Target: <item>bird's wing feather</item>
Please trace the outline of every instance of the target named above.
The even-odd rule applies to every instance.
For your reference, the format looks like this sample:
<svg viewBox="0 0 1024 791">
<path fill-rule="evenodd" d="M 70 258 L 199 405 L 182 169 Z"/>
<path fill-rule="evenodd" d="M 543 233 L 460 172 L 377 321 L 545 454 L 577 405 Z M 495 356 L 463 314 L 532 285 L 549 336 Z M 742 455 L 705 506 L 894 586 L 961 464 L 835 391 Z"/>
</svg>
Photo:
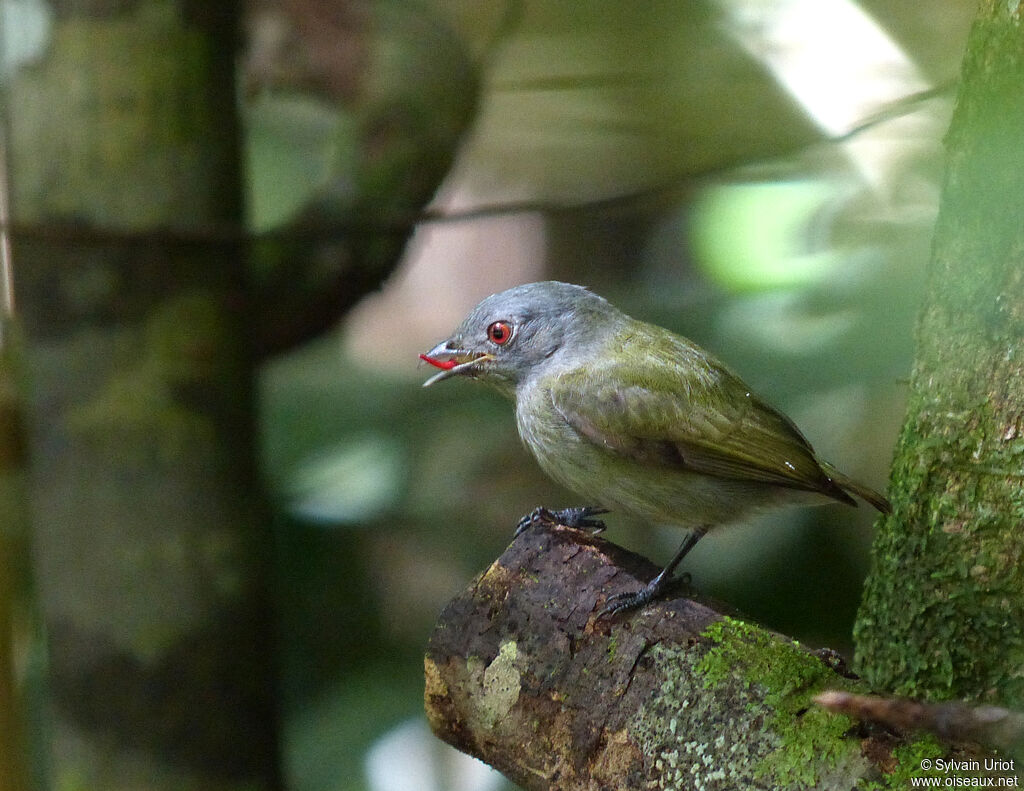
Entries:
<svg viewBox="0 0 1024 791">
<path fill-rule="evenodd" d="M 626 337 L 621 344 L 626 347 L 612 359 L 561 373 L 550 394 L 556 410 L 584 438 L 607 451 L 640 462 L 683 469 L 712 476 L 749 481 L 819 492 L 847 503 L 853 500 L 826 475 L 806 439 L 789 419 L 750 393 L 743 382 L 719 363 L 683 339 L 667 333 L 651 338 Z"/>
</svg>

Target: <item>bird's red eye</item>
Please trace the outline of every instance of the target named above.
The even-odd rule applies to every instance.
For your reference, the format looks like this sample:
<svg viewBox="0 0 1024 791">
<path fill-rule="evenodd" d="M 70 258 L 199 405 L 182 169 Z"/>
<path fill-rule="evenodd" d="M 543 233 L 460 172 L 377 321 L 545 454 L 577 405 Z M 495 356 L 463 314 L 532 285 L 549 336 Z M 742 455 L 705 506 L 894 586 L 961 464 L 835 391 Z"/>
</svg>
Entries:
<svg viewBox="0 0 1024 791">
<path fill-rule="evenodd" d="M 487 329 L 487 336 L 490 341 L 498 345 L 503 345 L 508 342 L 512 335 L 512 327 L 507 321 L 496 321 L 489 325 Z"/>
</svg>

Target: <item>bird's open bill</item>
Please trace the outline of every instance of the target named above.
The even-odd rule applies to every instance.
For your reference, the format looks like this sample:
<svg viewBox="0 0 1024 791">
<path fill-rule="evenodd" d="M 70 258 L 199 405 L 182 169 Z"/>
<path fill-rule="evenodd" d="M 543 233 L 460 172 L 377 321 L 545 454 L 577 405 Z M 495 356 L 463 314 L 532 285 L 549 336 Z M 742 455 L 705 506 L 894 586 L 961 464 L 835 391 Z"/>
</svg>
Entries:
<svg viewBox="0 0 1024 791">
<path fill-rule="evenodd" d="M 423 383 L 424 388 L 436 382 L 465 371 L 480 362 L 493 359 L 493 355 L 482 353 L 474 353 L 449 347 L 447 340 L 437 345 L 427 353 L 419 354 L 420 359 L 441 370 Z"/>
</svg>

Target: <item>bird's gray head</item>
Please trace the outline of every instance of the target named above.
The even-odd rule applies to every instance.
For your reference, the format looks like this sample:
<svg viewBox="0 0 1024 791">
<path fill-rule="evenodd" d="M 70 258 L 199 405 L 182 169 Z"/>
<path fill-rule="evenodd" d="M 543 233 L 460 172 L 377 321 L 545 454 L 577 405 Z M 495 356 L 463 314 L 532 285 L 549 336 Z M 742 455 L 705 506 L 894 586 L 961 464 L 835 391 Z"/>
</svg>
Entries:
<svg viewBox="0 0 1024 791">
<path fill-rule="evenodd" d="M 546 281 L 517 286 L 486 298 L 476 306 L 449 339 L 439 344 L 421 358 L 442 370 L 424 383 L 424 387 L 457 374 L 485 380 L 510 395 L 520 382 L 551 365 L 569 360 L 614 329 L 625 316 L 605 300 L 580 286 L 554 281 Z"/>
</svg>

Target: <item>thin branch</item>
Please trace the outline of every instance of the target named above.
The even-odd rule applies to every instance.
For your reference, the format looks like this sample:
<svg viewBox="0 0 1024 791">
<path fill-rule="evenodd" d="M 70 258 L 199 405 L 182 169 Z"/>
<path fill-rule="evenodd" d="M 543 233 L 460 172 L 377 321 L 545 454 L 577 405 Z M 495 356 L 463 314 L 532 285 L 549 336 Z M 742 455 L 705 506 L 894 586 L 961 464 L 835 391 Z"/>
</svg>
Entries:
<svg viewBox="0 0 1024 791">
<path fill-rule="evenodd" d="M 846 715 L 865 722 L 870 722 L 905 731 L 926 731 L 951 744 L 976 743 L 1007 752 L 1019 759 L 1024 759 L 1024 714 L 997 706 L 980 706 L 957 703 L 927 703 L 905 699 L 855 694 L 843 691 L 831 690 L 816 696 L 815 702 L 832 712 Z"/>
<path fill-rule="evenodd" d="M 6 319 L 13 317 L 15 308 L 12 255 L 10 229 L 9 183 L 7 161 L 7 134 L 5 128 L 0 128 L 0 347 L 3 343 L 3 326 Z"/>
<path fill-rule="evenodd" d="M 751 166 L 794 155 L 807 148 L 804 142 L 753 161 L 726 163 L 680 174 L 659 184 L 598 199 L 567 202 L 544 200 L 530 200 L 484 204 L 453 212 L 431 210 L 381 213 L 372 212 L 350 213 L 332 220 L 328 226 L 287 226 L 258 234 L 234 225 L 209 225 L 153 228 L 139 231 L 77 224 L 56 224 L 12 223 L 7 216 L 0 217 L 0 230 L 21 240 L 66 243 L 93 247 L 112 244 L 133 245 L 235 245 L 241 243 L 285 242 L 328 243 L 343 241 L 352 234 L 403 235 L 418 225 L 464 222 L 500 216 L 530 213 L 553 215 L 635 209 L 652 202 L 660 203 L 683 192 L 688 184 L 734 171 L 738 167 Z M 950 82 L 903 98 L 861 122 L 844 134 L 824 139 L 823 143 L 842 144 L 877 126 L 916 111 L 921 103 L 951 92 L 956 83 Z"/>
</svg>

